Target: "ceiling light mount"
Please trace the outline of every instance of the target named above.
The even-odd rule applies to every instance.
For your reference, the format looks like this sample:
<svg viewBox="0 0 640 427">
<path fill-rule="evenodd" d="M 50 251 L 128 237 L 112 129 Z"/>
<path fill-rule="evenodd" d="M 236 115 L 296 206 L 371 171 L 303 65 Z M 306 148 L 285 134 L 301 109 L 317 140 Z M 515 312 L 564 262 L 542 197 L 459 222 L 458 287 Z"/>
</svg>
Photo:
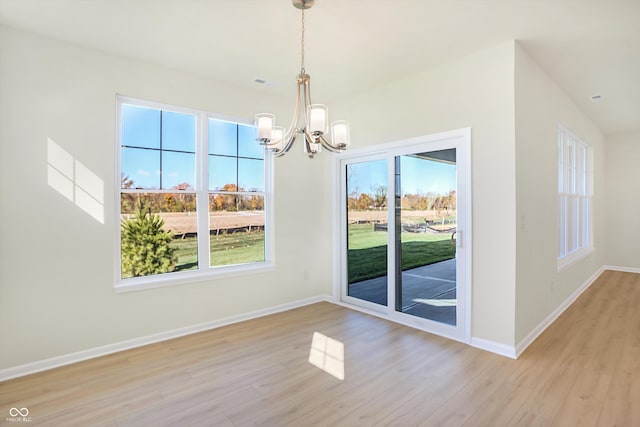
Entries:
<svg viewBox="0 0 640 427">
<path fill-rule="evenodd" d="M 277 157 L 281 157 L 290 150 L 298 135 L 302 135 L 304 142 L 304 152 L 311 158 L 320 151 L 322 147 L 332 152 L 340 152 L 346 149 L 350 144 L 349 126 L 347 122 L 341 120 L 331 123 L 331 142 L 325 137 L 329 134 L 328 117 L 328 109 L 325 105 L 312 103 L 310 92 L 310 75 L 306 73 L 304 64 L 305 52 L 304 45 L 305 28 L 304 11 L 313 6 L 315 0 L 292 0 L 293 6 L 301 10 L 301 67 L 297 79 L 297 93 L 295 109 L 292 121 L 288 129 L 275 125 L 275 115 L 267 113 L 260 113 L 255 115 L 256 139 Z M 303 109 L 302 119 L 300 113 Z"/>
<path fill-rule="evenodd" d="M 311 8 L 314 4 L 314 0 L 292 0 L 292 2 L 293 6 L 297 8 L 302 10 Z"/>
</svg>

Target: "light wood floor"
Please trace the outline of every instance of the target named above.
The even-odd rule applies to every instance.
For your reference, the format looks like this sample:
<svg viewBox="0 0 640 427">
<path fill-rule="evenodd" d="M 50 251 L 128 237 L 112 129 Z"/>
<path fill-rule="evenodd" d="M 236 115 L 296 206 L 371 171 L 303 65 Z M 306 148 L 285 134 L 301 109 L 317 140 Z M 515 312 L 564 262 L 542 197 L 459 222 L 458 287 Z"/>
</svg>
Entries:
<svg viewBox="0 0 640 427">
<path fill-rule="evenodd" d="M 7 423 L 5 417 L 11 407 L 29 408 L 33 425 L 70 426 L 239 426 L 256 425 L 279 426 L 379 426 L 447 425 L 456 426 L 547 425 L 570 426 L 640 426 L 640 275 L 607 271 L 516 361 L 327 303 L 322 303 L 230 326 L 108 356 L 6 382 L 0 384 L 0 423 Z M 317 331 L 344 344 L 344 381 L 339 380 L 307 362 L 313 333 Z"/>
</svg>

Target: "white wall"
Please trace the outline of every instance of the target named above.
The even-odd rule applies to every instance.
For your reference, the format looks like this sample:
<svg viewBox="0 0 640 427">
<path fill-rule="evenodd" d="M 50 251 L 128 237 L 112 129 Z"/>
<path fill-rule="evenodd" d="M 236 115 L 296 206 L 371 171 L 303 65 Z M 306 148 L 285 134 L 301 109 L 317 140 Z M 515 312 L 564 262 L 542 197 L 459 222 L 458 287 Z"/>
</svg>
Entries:
<svg viewBox="0 0 640 427">
<path fill-rule="evenodd" d="M 114 294 L 114 236 L 119 222 L 114 216 L 115 140 L 115 96 L 119 94 L 252 119 L 254 112 L 266 110 L 290 115 L 290 101 L 149 64 L 71 45 L 0 26 L 0 344 L 0 369 L 218 319 L 321 294 L 332 273 L 309 255 L 309 251 L 322 251 L 328 233 L 317 218 L 323 209 L 319 196 L 324 190 L 322 162 L 307 161 L 300 152 L 276 161 L 276 242 L 277 270 L 271 273 L 121 294 Z M 99 223 L 47 185 L 47 141 L 49 137 L 103 180 L 105 224 Z"/>
<path fill-rule="evenodd" d="M 606 154 L 605 158 L 606 180 L 605 188 L 606 210 L 606 221 L 604 228 L 607 237 L 606 246 L 606 265 L 634 269 L 640 269 L 640 190 L 640 131 L 609 135 L 606 138 Z"/>
<path fill-rule="evenodd" d="M 350 121 L 353 148 L 362 147 L 464 127 L 472 127 L 473 235 L 473 303 L 472 336 L 509 345 L 514 345 L 515 263 L 515 174 L 513 66 L 514 43 L 508 42 L 463 58 L 443 66 L 375 89 L 332 106 L 332 117 L 343 117 Z M 325 196 L 326 203 L 332 206 L 334 194 L 330 189 Z M 331 169 L 327 162 L 327 175 Z"/>
<path fill-rule="evenodd" d="M 516 276 L 516 343 L 520 342 L 570 295 L 603 265 L 605 248 L 603 228 L 605 211 L 604 198 L 604 152 L 603 137 L 600 131 L 526 53 L 520 46 L 516 44 L 515 67 L 516 186 L 516 215 L 517 237 Z M 594 238 L 595 252 L 577 263 L 558 272 L 557 267 L 557 140 L 558 124 L 564 124 L 594 149 Z"/>
</svg>

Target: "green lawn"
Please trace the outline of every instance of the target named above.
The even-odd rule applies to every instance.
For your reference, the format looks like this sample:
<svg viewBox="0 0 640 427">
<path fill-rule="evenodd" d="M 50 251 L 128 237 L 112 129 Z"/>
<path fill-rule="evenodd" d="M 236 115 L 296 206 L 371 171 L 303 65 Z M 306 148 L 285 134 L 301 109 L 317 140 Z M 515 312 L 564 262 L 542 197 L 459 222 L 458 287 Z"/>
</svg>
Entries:
<svg viewBox="0 0 640 427">
<path fill-rule="evenodd" d="M 386 274 L 387 262 L 387 232 L 373 231 L 373 224 L 355 224 L 349 226 L 348 275 L 350 283 L 381 276 Z M 211 265 L 229 265 L 264 261 L 264 231 L 250 233 L 242 232 L 212 236 L 210 241 Z M 455 254 L 455 249 L 450 242 L 450 234 L 402 233 L 402 268 L 405 270 L 453 258 Z M 197 269 L 197 243 L 195 237 L 181 239 L 175 239 L 172 244 L 177 248 L 178 261 L 176 271 Z"/>
<path fill-rule="evenodd" d="M 231 234 L 222 234 L 218 236 L 211 236 L 210 243 L 210 261 L 212 266 L 239 264 L 255 262 L 260 262 L 264 260 L 264 231 L 255 231 L 250 233 L 243 232 L 239 232 Z M 197 240 L 194 236 L 182 239 L 175 239 L 172 244 L 177 250 L 178 261 L 176 267 L 176 271 L 197 269 Z"/>
<path fill-rule="evenodd" d="M 348 282 L 352 283 L 385 275 L 387 271 L 387 232 L 373 231 L 373 224 L 353 224 L 348 226 Z M 455 248 L 450 242 L 450 234 L 446 233 L 442 234 L 402 233 L 402 269 L 405 270 L 446 260 L 451 259 L 455 256 Z"/>
</svg>

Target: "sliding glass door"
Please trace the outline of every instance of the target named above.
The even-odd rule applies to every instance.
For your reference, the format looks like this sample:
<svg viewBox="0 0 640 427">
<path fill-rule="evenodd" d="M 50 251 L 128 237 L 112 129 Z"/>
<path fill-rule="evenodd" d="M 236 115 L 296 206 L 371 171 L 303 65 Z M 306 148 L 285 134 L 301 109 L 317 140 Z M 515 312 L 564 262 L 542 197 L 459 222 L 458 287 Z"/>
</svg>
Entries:
<svg viewBox="0 0 640 427">
<path fill-rule="evenodd" d="M 346 163 L 346 179 L 347 277 L 346 295 L 364 302 L 384 306 L 388 305 L 388 280 L 387 276 L 388 242 L 388 168 L 386 159 L 376 159 Z"/>
<path fill-rule="evenodd" d="M 456 280 L 457 272 L 455 238 L 457 222 L 456 148 L 411 154 L 394 157 L 396 182 L 395 191 L 396 207 L 395 211 L 396 291 L 396 311 L 456 326 L 457 284 Z"/>
<path fill-rule="evenodd" d="M 344 302 L 386 314 L 393 319 L 453 338 L 465 339 L 467 330 L 470 265 L 470 247 L 462 245 L 462 235 L 468 240 L 470 226 L 469 203 L 469 133 L 460 131 L 455 137 L 424 137 L 425 142 L 396 143 L 381 150 L 377 148 L 376 154 L 346 155 L 340 160 L 341 188 L 341 298 Z"/>
</svg>

